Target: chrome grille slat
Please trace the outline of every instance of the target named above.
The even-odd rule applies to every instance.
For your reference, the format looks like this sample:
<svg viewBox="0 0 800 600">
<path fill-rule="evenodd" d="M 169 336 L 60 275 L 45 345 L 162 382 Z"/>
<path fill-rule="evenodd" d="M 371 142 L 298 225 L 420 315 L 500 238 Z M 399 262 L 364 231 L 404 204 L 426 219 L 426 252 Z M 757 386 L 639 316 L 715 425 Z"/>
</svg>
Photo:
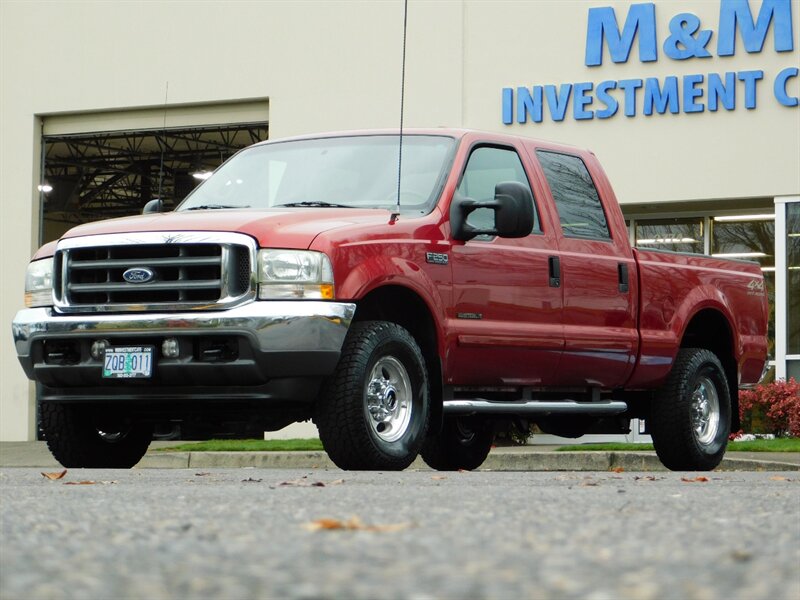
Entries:
<svg viewBox="0 0 800 600">
<path fill-rule="evenodd" d="M 256 245 L 252 239 L 242 234 L 210 232 L 148 232 L 132 234 L 114 234 L 62 240 L 56 250 L 56 260 L 61 266 L 57 289 L 54 293 L 57 311 L 66 313 L 83 312 L 210 310 L 229 308 L 255 298 Z M 152 280 L 139 282 L 126 281 L 122 275 L 131 268 L 146 269 L 151 272 Z"/>
<path fill-rule="evenodd" d="M 67 288 L 69 292 L 85 293 L 92 292 L 96 292 L 103 293 L 108 292 L 131 291 L 141 292 L 144 288 L 141 284 L 115 283 L 106 283 L 104 284 L 69 284 Z M 207 281 L 194 281 L 162 282 L 148 283 L 146 287 L 149 290 L 174 290 L 179 288 L 188 290 L 201 289 L 220 289 L 221 285 L 221 280 L 209 280 Z"/>
<path fill-rule="evenodd" d="M 120 268 L 127 268 L 141 266 L 211 266 L 220 265 L 221 260 L 217 257 L 187 257 L 183 258 L 136 259 L 80 261 L 72 261 L 70 265 L 70 269 L 97 269 Z"/>
</svg>

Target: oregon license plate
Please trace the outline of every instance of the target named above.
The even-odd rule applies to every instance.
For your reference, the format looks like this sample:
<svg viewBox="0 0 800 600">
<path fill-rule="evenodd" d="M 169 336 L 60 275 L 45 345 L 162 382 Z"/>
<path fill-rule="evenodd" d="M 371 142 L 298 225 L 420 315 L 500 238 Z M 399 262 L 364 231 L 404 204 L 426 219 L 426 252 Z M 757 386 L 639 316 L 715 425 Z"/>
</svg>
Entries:
<svg viewBox="0 0 800 600">
<path fill-rule="evenodd" d="M 107 348 L 104 355 L 103 378 L 148 378 L 152 376 L 153 364 L 153 346 L 133 346 L 131 347 L 121 347 Z"/>
</svg>

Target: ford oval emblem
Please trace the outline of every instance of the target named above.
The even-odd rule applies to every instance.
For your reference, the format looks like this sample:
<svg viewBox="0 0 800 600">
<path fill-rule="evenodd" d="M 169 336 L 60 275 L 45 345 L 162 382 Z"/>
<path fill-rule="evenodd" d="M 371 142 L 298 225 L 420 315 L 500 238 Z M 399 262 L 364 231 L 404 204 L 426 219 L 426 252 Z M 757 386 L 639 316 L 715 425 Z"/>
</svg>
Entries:
<svg viewBox="0 0 800 600">
<path fill-rule="evenodd" d="M 154 279 L 155 275 L 151 269 L 144 267 L 134 267 L 126 270 L 122 276 L 125 281 L 129 283 L 146 283 Z"/>
</svg>

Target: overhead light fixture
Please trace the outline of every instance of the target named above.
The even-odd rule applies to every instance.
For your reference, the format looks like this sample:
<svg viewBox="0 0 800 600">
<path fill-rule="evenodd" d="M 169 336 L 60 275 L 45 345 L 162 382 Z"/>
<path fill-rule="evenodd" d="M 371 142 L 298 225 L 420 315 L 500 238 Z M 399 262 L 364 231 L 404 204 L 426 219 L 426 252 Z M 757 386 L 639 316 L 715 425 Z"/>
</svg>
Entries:
<svg viewBox="0 0 800 600">
<path fill-rule="evenodd" d="M 43 193 L 49 193 L 53 191 L 53 187 L 46 182 L 43 182 L 43 183 L 37 186 L 38 191 L 39 191 Z"/>
<path fill-rule="evenodd" d="M 212 171 L 197 171 L 192 173 L 192 176 L 196 179 L 201 180 L 205 180 L 209 178 L 212 174 Z"/>
<path fill-rule="evenodd" d="M 732 252 L 730 253 L 716 253 L 712 254 L 713 257 L 728 258 L 755 258 L 766 257 L 767 254 L 760 252 Z"/>
<path fill-rule="evenodd" d="M 654 238 L 638 239 L 636 244 L 668 244 L 691 243 L 699 243 L 699 240 L 692 238 L 686 237 L 681 238 Z"/>
<path fill-rule="evenodd" d="M 762 214 L 738 215 L 723 215 L 713 217 L 714 221 L 722 222 L 739 221 L 757 221 L 774 220 L 774 214 L 768 213 Z"/>
<path fill-rule="evenodd" d="M 761 267 L 761 271 L 764 272 L 773 272 L 777 269 L 773 266 L 771 267 Z"/>
</svg>

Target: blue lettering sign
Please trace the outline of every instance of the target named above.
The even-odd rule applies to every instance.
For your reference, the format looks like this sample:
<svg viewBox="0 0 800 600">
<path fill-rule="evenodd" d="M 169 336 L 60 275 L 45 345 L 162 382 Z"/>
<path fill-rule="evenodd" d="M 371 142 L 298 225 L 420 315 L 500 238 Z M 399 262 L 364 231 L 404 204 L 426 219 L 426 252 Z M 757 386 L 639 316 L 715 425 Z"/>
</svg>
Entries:
<svg viewBox="0 0 800 600">
<path fill-rule="evenodd" d="M 737 78 L 745 83 L 745 108 L 750 109 L 756 109 L 756 89 L 757 81 L 763 79 L 763 71 L 759 70 L 755 70 L 753 71 L 742 71 L 737 74 Z"/>
<path fill-rule="evenodd" d="M 610 118 L 616 114 L 619 105 L 617 100 L 607 92 L 617 87 L 617 82 L 613 81 L 603 81 L 596 87 L 596 95 L 598 102 L 605 104 L 606 108 L 595 112 L 596 116 L 600 119 Z"/>
<path fill-rule="evenodd" d="M 722 56 L 730 56 L 735 55 L 736 29 L 740 31 L 744 43 L 745 49 L 748 53 L 756 53 L 761 52 L 769 28 L 774 16 L 775 25 L 774 30 L 774 45 L 777 52 L 793 51 L 793 30 L 790 0 L 763 0 L 757 19 L 754 23 L 748 0 L 721 0 L 717 55 Z"/>
<path fill-rule="evenodd" d="M 556 86 L 552 85 L 545 85 L 544 89 L 551 116 L 554 121 L 563 121 L 568 107 L 572 86 L 571 84 L 562 84 L 559 88 L 558 96 L 556 93 Z"/>
<path fill-rule="evenodd" d="M 528 88 L 521 87 L 517 88 L 517 122 L 522 123 L 526 123 L 529 113 L 532 121 L 538 123 L 542 121 L 543 117 L 543 99 L 541 86 L 533 86 L 533 97 Z"/>
<path fill-rule="evenodd" d="M 678 81 L 676 76 L 669 76 L 664 79 L 664 85 L 662 89 L 657 78 L 647 78 L 645 82 L 644 97 L 643 114 L 652 116 L 654 107 L 658 114 L 663 114 L 669 106 L 670 112 L 674 114 L 679 112 Z"/>
<path fill-rule="evenodd" d="M 594 118 L 594 112 L 584 107 L 591 105 L 593 101 L 593 97 L 587 93 L 593 90 L 593 83 L 589 82 L 577 83 L 573 85 L 573 115 L 576 120 L 585 120 Z"/>
<path fill-rule="evenodd" d="M 779 103 L 788 107 L 798 106 L 800 99 L 797 97 L 789 96 L 786 90 L 787 80 L 793 77 L 797 77 L 799 69 L 796 67 L 789 67 L 781 71 L 776 78 L 774 85 L 774 94 Z"/>
<path fill-rule="evenodd" d="M 709 30 L 700 30 L 701 22 L 697 16 L 689 13 L 682 13 L 672 18 L 669 25 L 671 34 L 664 43 L 663 48 L 666 55 L 675 60 L 683 60 L 694 57 L 703 58 L 712 57 L 706 48 L 713 32 Z"/>
<path fill-rule="evenodd" d="M 613 7 L 590 8 L 588 12 L 588 21 L 585 54 L 585 65 L 590 66 L 602 65 L 603 53 L 603 41 L 607 43 L 612 62 L 624 64 L 628 60 L 637 32 L 639 40 L 639 57 L 641 62 L 652 62 L 657 60 L 657 44 L 655 22 L 655 6 L 653 2 L 631 5 L 626 18 L 622 32 L 620 32 L 615 12 Z"/>
<path fill-rule="evenodd" d="M 619 88 L 625 91 L 625 115 L 628 117 L 634 117 L 636 114 L 636 90 L 642 87 L 643 83 L 641 79 L 626 79 L 619 82 Z"/>
<path fill-rule="evenodd" d="M 736 76 L 736 72 L 726 72 L 724 84 L 719 74 L 715 73 L 708 74 L 708 107 L 709 111 L 716 112 L 720 101 L 725 109 L 729 111 L 735 109 L 735 96 Z"/>
<path fill-rule="evenodd" d="M 695 86 L 704 82 L 704 76 L 700 74 L 695 75 L 687 75 L 683 77 L 683 111 L 687 113 L 704 112 L 704 105 L 695 101 L 696 98 L 702 98 L 704 92 L 702 88 L 699 89 Z"/>
</svg>

